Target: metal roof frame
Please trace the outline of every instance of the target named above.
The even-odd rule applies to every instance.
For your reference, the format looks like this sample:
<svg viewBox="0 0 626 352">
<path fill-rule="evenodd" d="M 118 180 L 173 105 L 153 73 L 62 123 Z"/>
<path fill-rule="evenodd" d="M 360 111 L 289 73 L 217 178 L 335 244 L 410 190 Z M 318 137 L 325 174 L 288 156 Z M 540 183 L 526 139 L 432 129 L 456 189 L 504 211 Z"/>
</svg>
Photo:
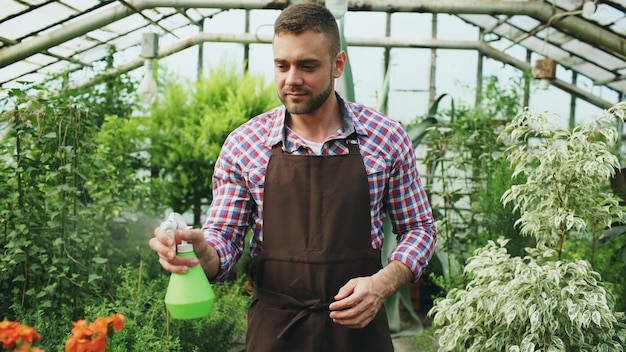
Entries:
<svg viewBox="0 0 626 352">
<path fill-rule="evenodd" d="M 252 34 L 206 33 L 201 31 L 203 21 L 222 11 L 234 9 L 257 10 L 268 9 L 273 10 L 282 9 L 290 3 L 304 1 L 270 0 L 226 1 L 217 0 L 0 0 L 0 7 L 7 10 L 6 14 L 0 13 L 0 87 L 6 87 L 18 81 L 62 66 L 89 67 L 102 58 L 103 47 L 114 44 L 126 47 L 141 44 L 127 40 L 128 35 L 151 26 L 176 37 L 175 30 L 188 26 L 198 26 L 200 33 L 180 40 L 177 44 L 161 49 L 157 55 L 164 57 L 189 47 L 207 42 L 268 43 L 272 38 Z M 519 46 L 539 57 L 552 57 L 560 67 L 589 78 L 594 85 L 607 87 L 622 99 L 626 88 L 626 0 L 612 1 L 594 0 L 597 15 L 589 18 L 582 13 L 583 0 L 531 0 L 527 1 L 431 0 L 422 1 L 406 0 L 350 0 L 349 11 L 367 11 L 393 13 L 401 12 L 451 14 L 480 29 L 483 38 L 490 37 L 497 41 L 507 40 L 508 47 L 499 49 L 484 40 L 468 41 L 430 39 L 426 40 L 408 40 L 400 38 L 347 38 L 348 46 L 435 48 L 466 50 L 474 50 L 483 55 L 523 70 L 532 69 L 532 63 L 505 53 L 511 46 Z M 617 102 L 607 100 L 572 82 L 555 79 L 553 85 L 600 108 L 607 108 Z M 31 21 L 44 11 L 48 13 L 59 12 L 59 16 L 19 34 L 10 26 L 18 21 Z M 141 66 L 143 61 L 138 57 L 103 73 L 99 77 L 127 72 Z M 72 83 L 77 86 L 98 82 L 98 76 L 90 80 Z M 19 62 L 27 68 L 13 69 Z M 111 29 L 115 25 L 124 30 Z"/>
</svg>

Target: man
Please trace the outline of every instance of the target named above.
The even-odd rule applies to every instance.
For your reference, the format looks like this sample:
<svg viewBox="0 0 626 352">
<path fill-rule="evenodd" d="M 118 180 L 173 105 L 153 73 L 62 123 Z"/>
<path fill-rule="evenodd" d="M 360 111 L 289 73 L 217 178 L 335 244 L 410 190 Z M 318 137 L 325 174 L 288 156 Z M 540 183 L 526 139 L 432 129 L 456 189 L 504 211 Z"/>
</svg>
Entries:
<svg viewBox="0 0 626 352">
<path fill-rule="evenodd" d="M 194 243 L 198 260 L 177 257 L 171 249 L 172 239 L 157 227 L 150 245 L 159 255 L 162 268 L 172 272 L 185 272 L 189 266 L 200 264 L 211 280 L 222 281 L 242 254 L 246 232 L 252 228 L 250 247 L 252 258 L 250 273 L 254 283 L 254 293 L 248 313 L 247 351 L 393 351 L 383 301 L 408 282 L 419 278 L 432 255 L 435 233 L 430 206 L 420 182 L 413 148 L 410 140 L 400 124 L 365 106 L 345 101 L 334 89 L 334 80 L 342 75 L 347 58 L 341 47 L 336 21 L 325 7 L 311 2 L 287 7 L 276 20 L 273 42 L 276 88 L 283 105 L 252 119 L 232 132 L 225 142 L 215 167 L 213 179 L 213 200 L 203 230 L 177 230 L 176 237 Z M 385 266 L 381 267 L 382 228 L 385 212 L 389 214 L 399 242 Z"/>
</svg>

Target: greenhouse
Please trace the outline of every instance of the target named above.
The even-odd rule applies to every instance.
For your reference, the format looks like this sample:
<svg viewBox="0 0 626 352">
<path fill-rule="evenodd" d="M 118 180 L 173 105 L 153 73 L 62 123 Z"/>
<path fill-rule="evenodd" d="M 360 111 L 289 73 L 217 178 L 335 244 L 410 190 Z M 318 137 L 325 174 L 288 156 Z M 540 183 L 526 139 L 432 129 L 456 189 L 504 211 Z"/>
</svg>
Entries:
<svg viewBox="0 0 626 352">
<path fill-rule="evenodd" d="M 308 329 L 319 315 L 330 314 L 323 327 L 349 325 L 350 346 L 364 346 L 374 326 L 389 330 L 391 349 L 370 346 L 359 350 L 434 351 L 625 351 L 626 341 L 626 141 L 626 2 L 616 0 L 59 0 L 0 0 L 0 351 L 332 351 L 355 350 L 326 339 L 333 334 Z M 379 271 L 352 276 L 356 294 L 379 297 L 367 308 L 375 311 L 363 324 L 342 322 L 339 298 L 323 299 L 330 291 L 312 297 L 275 338 L 285 345 L 256 343 L 278 317 L 251 313 L 259 301 L 282 311 L 296 308 L 279 293 L 268 296 L 259 262 L 280 272 L 271 260 L 311 271 L 322 288 L 343 268 L 330 244 L 323 259 L 292 254 L 275 242 L 290 243 L 292 232 L 328 233 L 328 243 L 341 244 L 334 232 L 357 232 L 363 218 L 372 226 L 368 244 L 380 255 Z M 335 153 L 353 155 L 351 143 L 360 148 L 371 206 L 325 199 L 357 191 L 342 171 L 310 182 L 331 191 L 304 190 L 301 182 L 288 186 L 265 175 L 274 159 L 273 130 L 260 123 L 270 117 L 283 118 L 281 148 L 287 154 L 293 138 L 303 145 L 295 152 L 324 157 L 305 158 L 316 166 Z M 201 264 L 187 267 L 200 277 L 178 294 L 211 294 L 208 313 L 192 308 L 190 320 L 169 305 L 179 260 L 168 258 L 159 236 L 188 228 L 203 241 L 196 251 Z M 327 8 L 340 40 L 327 39 L 323 19 L 291 14 L 314 27 L 298 32 L 288 21 L 278 27 L 286 8 L 308 9 L 312 2 Z M 298 102 L 314 92 L 315 73 L 338 93 L 320 92 L 339 109 L 325 110 L 323 103 L 298 110 Z M 333 133 L 302 127 L 307 118 L 337 111 Z M 331 51 L 330 77 L 325 61 L 298 57 L 303 46 Z M 360 138 L 385 132 L 397 133 L 370 145 Z M 289 194 L 309 193 L 306 206 L 275 205 L 302 200 Z M 294 225 L 290 222 L 304 215 L 320 221 Z M 281 173 L 301 176 L 296 167 L 283 166 Z M 258 144 L 263 146 L 267 164 L 259 163 Z M 262 226 L 264 218 L 273 219 L 282 226 Z M 285 347 L 296 340 L 307 349 Z M 172 246 L 182 256 L 186 243 Z M 357 216 L 357 208 L 368 212 L 370 217 Z"/>
</svg>

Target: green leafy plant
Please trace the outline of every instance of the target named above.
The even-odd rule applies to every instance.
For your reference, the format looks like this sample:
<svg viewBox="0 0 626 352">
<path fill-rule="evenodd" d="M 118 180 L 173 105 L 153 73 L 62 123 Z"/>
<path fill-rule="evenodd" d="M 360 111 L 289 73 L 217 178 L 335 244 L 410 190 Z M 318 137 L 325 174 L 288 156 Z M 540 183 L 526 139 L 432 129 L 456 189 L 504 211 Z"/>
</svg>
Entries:
<svg viewBox="0 0 626 352">
<path fill-rule="evenodd" d="M 499 240 L 477 250 L 474 256 L 469 259 L 464 271 L 472 278 L 466 289 L 453 289 L 445 299 L 438 301 L 430 313 L 434 315 L 433 324 L 442 327 L 438 330 L 440 351 L 589 351 L 623 351 L 626 329 L 626 320 L 623 313 L 613 313 L 614 299 L 606 293 L 598 274 L 592 270 L 588 262 L 581 260 L 565 263 L 554 260 L 555 251 L 541 245 L 528 250 L 529 254 L 525 257 L 510 257 L 505 247 L 507 240 Z"/>
<path fill-rule="evenodd" d="M 517 222 L 522 234 L 532 236 L 550 246 L 557 245 L 558 259 L 562 259 L 562 249 L 565 241 L 570 234 L 580 235 L 587 234 L 594 236 L 594 230 L 610 226 L 615 221 L 623 221 L 626 216 L 619 204 L 619 199 L 607 189 L 607 184 L 620 164 L 617 156 L 611 153 L 610 145 L 616 142 L 618 135 L 616 128 L 612 125 L 613 117 L 611 110 L 595 121 L 575 127 L 572 131 L 559 129 L 552 125 L 545 114 L 536 114 L 526 109 L 503 132 L 502 136 L 513 144 L 508 150 L 508 159 L 514 167 L 513 176 L 520 174 L 526 175 L 526 183 L 512 186 L 502 197 L 505 204 L 512 203 L 522 216 Z M 624 108 L 617 105 L 613 110 Z"/>
<path fill-rule="evenodd" d="M 516 89 L 520 82 L 514 81 L 512 87 L 504 88 L 495 77 L 488 77 L 485 83 L 479 106 L 473 107 L 462 103 L 459 107 L 451 96 L 443 94 L 437 97 L 423 118 L 407 126 L 407 131 L 415 147 L 425 149 L 427 153 L 424 160 L 427 172 L 422 175 L 437 223 L 438 237 L 433 259 L 419 283 L 421 300 L 428 308 L 435 295 L 443 294 L 452 288 L 461 286 L 466 282 L 462 276 L 462 265 L 473 249 L 504 233 L 514 239 L 512 246 L 519 246 L 520 241 L 512 225 L 517 218 L 516 214 L 499 202 L 499 198 L 510 184 L 510 169 L 499 157 L 506 146 L 497 141 L 499 132 L 505 123 L 511 120 L 520 107 L 520 99 Z M 411 307 L 411 291 L 404 288 L 385 303 L 392 331 L 398 331 L 402 334 L 413 334 L 422 330 L 423 325 Z M 404 305 L 415 323 L 411 329 L 400 330 L 400 302 Z M 386 224 L 386 244 L 395 242 L 390 227 Z M 383 252 L 387 254 L 391 247 L 385 247 Z M 448 99 L 450 106 L 443 105 Z M 385 78 L 385 88 L 389 77 Z"/>
<path fill-rule="evenodd" d="M 470 280 L 466 287 L 451 290 L 445 298 L 439 300 L 429 313 L 438 329 L 440 351 L 622 351 L 626 338 L 626 318 L 623 312 L 615 312 L 615 300 L 588 261 L 577 259 L 567 262 L 562 260 L 563 243 L 571 236 L 591 237 L 600 226 L 608 226 L 615 221 L 624 221 L 624 214 L 615 195 L 605 191 L 606 185 L 618 163 L 616 157 L 609 151 L 619 135 L 612 123 L 615 116 L 623 117 L 626 105 L 618 104 L 607 111 L 596 121 L 576 127 L 571 131 L 558 129 L 550 125 L 546 116 L 526 110 L 508 124 L 501 135 L 510 145 L 506 154 L 514 169 L 513 176 L 524 174 L 526 183 L 512 186 L 502 197 L 502 202 L 513 204 L 520 212 L 519 226 L 521 234 L 535 238 L 538 246 L 527 249 L 529 255 L 523 258 L 510 256 L 504 247 L 507 241 L 490 241 L 485 247 L 477 249 L 466 265 L 464 273 Z"/>
<path fill-rule="evenodd" d="M 519 248 L 524 241 L 520 239 L 513 225 L 519 216 L 513 211 L 511 206 L 503 206 L 499 199 L 512 183 L 510 166 L 500 157 L 506 147 L 497 137 L 506 124 L 519 112 L 521 101 L 519 94 L 520 80 L 514 80 L 506 87 L 495 77 L 487 77 L 484 82 L 481 96 L 476 106 L 452 101 L 451 107 L 445 110 L 440 107 L 444 94 L 438 98 L 428 114 L 438 122 L 430 127 L 422 142 L 426 152 L 424 160 L 427 172 L 423 176 L 436 221 L 438 234 L 435 256 L 429 267 L 429 276 L 445 294 L 450 288 L 464 286 L 467 282 L 462 275 L 462 267 L 474 249 L 503 235 L 511 239 L 509 246 Z"/>
<path fill-rule="evenodd" d="M 245 328 L 245 312 L 249 298 L 243 280 L 214 286 L 217 298 L 213 314 L 205 319 L 191 322 L 168 322 L 163 298 L 168 277 L 146 244 L 152 230 L 161 219 L 157 214 L 173 203 L 163 202 L 163 186 L 174 178 L 161 169 L 175 164 L 175 158 L 168 164 L 152 163 L 165 156 L 154 152 L 187 149 L 206 170 L 211 170 L 214 160 L 203 156 L 216 156 L 223 139 L 238 124 L 276 103 L 275 91 L 254 79 L 226 70 L 224 77 L 216 73 L 212 79 L 191 87 L 172 101 L 177 104 L 197 93 L 191 109 L 175 104 L 171 109 L 181 114 L 169 116 L 163 110 L 157 119 L 126 116 L 133 104 L 130 94 L 133 82 L 121 80 L 98 86 L 107 92 L 107 98 L 97 89 L 51 93 L 43 89 L 30 96 L 26 90 L 14 89 L 10 90 L 11 108 L 0 113 L 0 246 L 0 317 L 34 326 L 46 340 L 41 342 L 55 351 L 64 348 L 48 336 L 67 336 L 71 321 L 119 312 L 127 317 L 125 328 L 114 336 L 108 348 L 112 351 L 166 351 L 194 350 L 226 351 L 235 337 L 239 337 Z M 188 131 L 192 139 L 164 139 L 168 144 L 158 149 L 161 134 L 185 136 Z M 172 117 L 188 121 L 190 125 L 167 121 Z M 124 95 L 117 104 L 110 104 L 117 93 Z M 191 142 L 198 142 L 197 148 L 189 148 Z M 172 88 L 184 86 L 171 81 Z M 179 174 L 178 169 L 171 169 L 171 174 Z M 225 83 L 220 77 L 233 78 Z M 224 83 L 227 88 L 213 87 Z M 193 129 L 198 122 L 202 128 Z"/>
<path fill-rule="evenodd" d="M 65 304 L 72 306 L 75 314 L 79 315 L 81 302 L 85 297 L 108 292 L 103 279 L 107 277 L 106 259 L 104 255 L 109 249 L 102 223 L 98 221 L 97 212 L 107 209 L 107 204 L 95 205 L 89 197 L 89 189 L 85 176 L 93 165 L 94 138 L 98 129 L 90 119 L 88 111 L 79 105 L 65 104 L 53 99 L 29 97 L 22 91 L 14 90 L 11 94 L 17 103 L 14 109 L 4 112 L 1 117 L 9 130 L 0 147 L 0 159 L 3 163 L 0 179 L 5 185 L 5 192 L 0 202 L 0 220 L 2 255 L 0 262 L 0 315 L 9 316 L 9 311 L 17 306 L 46 308 L 55 311 Z"/>
<path fill-rule="evenodd" d="M 229 133 L 235 128 L 252 117 L 278 105 L 279 103 L 273 86 L 266 84 L 262 76 L 256 76 L 241 72 L 225 64 L 210 71 L 208 76 L 191 85 L 178 82 L 168 82 L 160 100 L 150 109 L 150 115 L 143 119 L 142 124 L 150 141 L 148 148 L 152 179 L 152 193 L 153 201 L 166 205 L 179 212 L 191 211 L 194 216 L 194 223 L 199 224 L 210 201 L 211 179 L 214 165 L 222 145 Z"/>
</svg>

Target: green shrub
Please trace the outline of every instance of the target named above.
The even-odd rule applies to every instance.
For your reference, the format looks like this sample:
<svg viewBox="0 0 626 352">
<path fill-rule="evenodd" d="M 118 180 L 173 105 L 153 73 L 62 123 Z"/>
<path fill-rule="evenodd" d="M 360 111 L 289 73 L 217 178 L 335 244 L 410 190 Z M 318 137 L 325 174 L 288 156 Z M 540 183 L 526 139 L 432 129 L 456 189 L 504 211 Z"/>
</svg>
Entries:
<svg viewBox="0 0 626 352">
<path fill-rule="evenodd" d="M 492 240 L 486 247 L 477 249 L 466 265 L 464 273 L 471 281 L 462 289 L 452 289 L 445 298 L 438 300 L 430 312 L 439 337 L 440 351 L 611 351 L 622 352 L 626 337 L 626 318 L 623 312 L 615 311 L 615 299 L 589 261 L 578 259 L 564 261 L 564 244 L 573 239 L 593 239 L 597 230 L 616 222 L 624 222 L 625 214 L 614 194 L 607 190 L 607 182 L 619 165 L 617 157 L 611 153 L 611 147 L 617 140 L 618 134 L 612 123 L 614 116 L 625 116 L 626 104 L 618 104 L 595 121 L 575 127 L 572 131 L 553 128 L 545 115 L 525 111 L 508 124 L 501 135 L 511 146 L 505 151 L 514 171 L 512 176 L 525 175 L 525 183 L 511 186 L 502 197 L 502 201 L 521 213 L 516 223 L 522 235 L 534 238 L 537 242 L 536 248 L 527 249 L 528 255 L 523 258 L 510 256 L 504 247 L 508 241 L 500 239 L 498 247 Z"/>
<path fill-rule="evenodd" d="M 466 289 L 454 289 L 430 311 L 434 325 L 443 326 L 438 332 L 440 351 L 607 351 L 623 351 L 622 346 L 626 341 L 626 318 L 622 312 L 614 313 L 615 299 L 607 292 L 598 275 L 586 261 L 578 260 L 567 263 L 553 260 L 556 251 L 544 247 L 529 249 L 529 255 L 523 258 L 510 256 L 504 247 L 507 241 L 501 239 L 498 246 L 492 241 L 485 247 L 478 250 L 468 262 L 464 272 L 472 278 Z"/>
<path fill-rule="evenodd" d="M 168 319 L 164 302 L 165 293 L 169 279 L 169 274 L 165 272 L 154 278 L 150 278 L 140 267 L 124 266 L 115 271 L 118 278 L 114 300 L 106 300 L 95 298 L 84 308 L 85 315 L 79 318 L 90 322 L 101 316 L 107 317 L 113 312 L 119 312 L 125 316 L 124 328 L 107 339 L 107 352 L 184 351 L 200 351 L 223 352 L 228 351 L 234 341 L 245 331 L 247 310 L 249 297 L 241 282 L 230 282 L 220 285 L 213 285 L 216 298 L 212 312 L 207 317 L 187 321 L 171 320 L 168 327 Z M 34 327 L 42 337 L 42 344 L 50 351 L 64 352 L 64 344 L 72 328 L 72 318 L 71 311 L 62 311 L 55 315 L 53 319 L 38 312 L 29 312 L 25 311 L 20 314 L 20 322 Z"/>
</svg>

